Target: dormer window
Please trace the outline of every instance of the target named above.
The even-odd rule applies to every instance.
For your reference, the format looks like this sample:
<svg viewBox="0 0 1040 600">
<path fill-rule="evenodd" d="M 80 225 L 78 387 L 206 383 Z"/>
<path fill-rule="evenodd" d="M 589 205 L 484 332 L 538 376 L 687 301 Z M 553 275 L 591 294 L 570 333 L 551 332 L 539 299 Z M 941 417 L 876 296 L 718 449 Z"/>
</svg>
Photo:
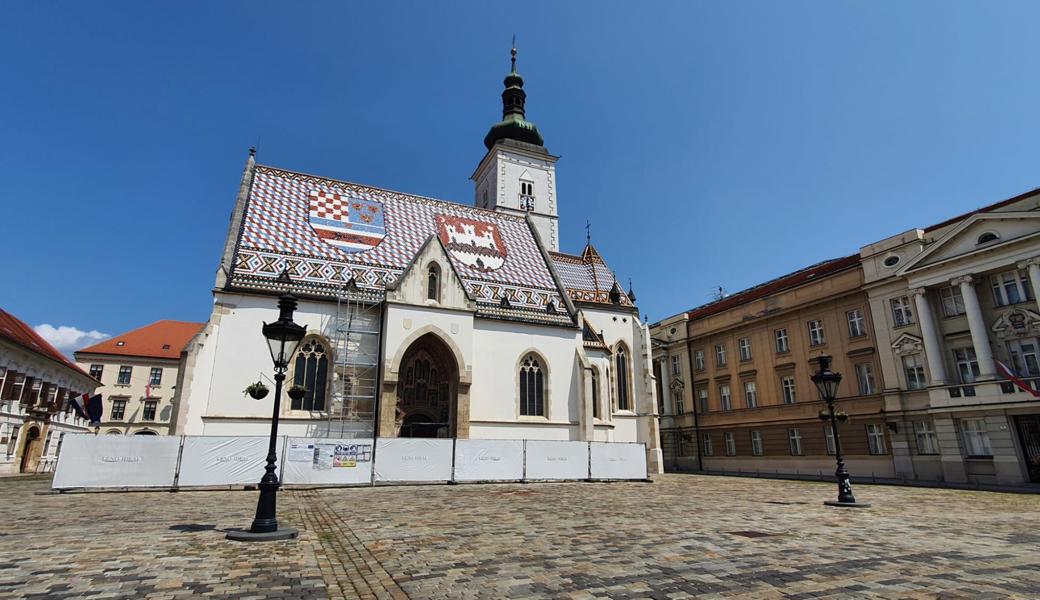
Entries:
<svg viewBox="0 0 1040 600">
<path fill-rule="evenodd" d="M 439 302 L 440 280 L 440 268 L 435 262 L 429 266 L 428 273 L 428 290 L 427 288 L 428 299 Z"/>
<path fill-rule="evenodd" d="M 981 245 L 999 240 L 999 235 L 994 232 L 983 232 L 977 239 L 977 245 Z"/>
</svg>

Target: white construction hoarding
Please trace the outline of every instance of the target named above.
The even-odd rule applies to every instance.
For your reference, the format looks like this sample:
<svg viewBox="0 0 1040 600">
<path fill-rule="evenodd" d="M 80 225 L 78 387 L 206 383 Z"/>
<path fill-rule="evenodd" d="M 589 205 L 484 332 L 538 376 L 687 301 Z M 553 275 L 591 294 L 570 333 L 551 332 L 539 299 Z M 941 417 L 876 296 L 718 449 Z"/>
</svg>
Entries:
<svg viewBox="0 0 1040 600">
<path fill-rule="evenodd" d="M 467 481 L 506 481 L 523 479 L 523 440 L 485 440 L 457 439 L 455 446 L 454 480 L 462 482 Z"/>
<path fill-rule="evenodd" d="M 177 467 L 180 442 L 180 437 L 95 435 L 91 434 L 70 434 L 65 436 L 52 485 L 54 489 L 107 487 L 169 487 L 173 485 Z"/>
<path fill-rule="evenodd" d="M 640 443 L 620 443 L 590 442 L 590 477 L 594 479 L 647 479 L 646 455 L 645 446 Z"/>
<path fill-rule="evenodd" d="M 376 482 L 429 482 L 448 481 L 452 478 L 453 439 L 379 438 L 377 442 L 375 457 L 374 473 Z"/>
<path fill-rule="evenodd" d="M 185 436 L 184 440 L 178 480 L 178 487 L 236 485 L 255 484 L 259 482 L 264 473 L 270 437 L 220 436 Z M 280 465 L 284 438 L 278 437 L 276 456 Z"/>
<path fill-rule="evenodd" d="M 548 480 L 587 479 L 589 475 L 589 459 L 588 442 L 574 441 L 545 441 L 527 440 L 525 457 L 526 470 L 525 480 Z"/>
</svg>

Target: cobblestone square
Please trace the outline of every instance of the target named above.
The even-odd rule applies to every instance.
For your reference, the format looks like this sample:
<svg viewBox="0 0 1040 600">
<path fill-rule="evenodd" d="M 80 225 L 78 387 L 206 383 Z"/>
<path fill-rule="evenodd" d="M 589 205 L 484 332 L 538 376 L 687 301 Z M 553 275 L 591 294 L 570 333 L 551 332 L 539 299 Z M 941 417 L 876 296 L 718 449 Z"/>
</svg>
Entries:
<svg viewBox="0 0 1040 600">
<path fill-rule="evenodd" d="M 50 485 L 46 479 L 0 479 L 0 503 L 10 518 L 0 535 L 0 598 L 179 598 L 193 596 L 250 599 L 275 598 L 795 598 L 1040 598 L 1040 496 L 883 486 L 857 486 L 857 498 L 875 505 L 865 510 L 827 508 L 820 503 L 835 494 L 832 484 L 667 474 L 647 483 L 569 483 L 391 487 L 284 491 L 279 498 L 282 523 L 302 529 L 298 541 L 261 544 L 226 542 L 223 530 L 249 524 L 257 493 L 240 491 L 41 494 Z"/>
</svg>

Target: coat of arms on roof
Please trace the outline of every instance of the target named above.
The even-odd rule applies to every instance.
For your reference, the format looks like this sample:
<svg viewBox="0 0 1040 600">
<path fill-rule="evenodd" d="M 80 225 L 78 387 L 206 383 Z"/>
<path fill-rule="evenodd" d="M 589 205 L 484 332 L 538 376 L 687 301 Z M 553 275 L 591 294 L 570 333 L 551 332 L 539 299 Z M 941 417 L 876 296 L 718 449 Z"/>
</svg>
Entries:
<svg viewBox="0 0 1040 600">
<path fill-rule="evenodd" d="M 371 249 L 380 243 L 386 234 L 383 205 L 379 201 L 361 199 L 323 190 L 312 190 L 309 199 L 308 221 L 320 239 L 349 254 Z"/>
<path fill-rule="evenodd" d="M 503 265 L 507 254 L 507 250 L 496 224 L 447 215 L 436 215 L 439 238 L 452 256 L 467 266 L 485 271 L 495 271 Z"/>
</svg>

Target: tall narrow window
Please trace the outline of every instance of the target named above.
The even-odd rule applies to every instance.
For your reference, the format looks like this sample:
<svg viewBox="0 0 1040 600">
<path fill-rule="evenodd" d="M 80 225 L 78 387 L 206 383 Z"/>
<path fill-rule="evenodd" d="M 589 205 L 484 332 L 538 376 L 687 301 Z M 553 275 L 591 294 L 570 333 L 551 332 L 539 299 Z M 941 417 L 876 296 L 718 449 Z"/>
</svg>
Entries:
<svg viewBox="0 0 1040 600">
<path fill-rule="evenodd" d="M 740 360 L 744 362 L 752 360 L 751 342 L 749 338 L 741 338 L 738 343 L 740 356 Z"/>
<path fill-rule="evenodd" d="M 791 455 L 803 455 L 802 442 L 802 437 L 799 428 L 792 428 L 788 430 L 789 436 L 789 446 Z"/>
<path fill-rule="evenodd" d="M 596 368 L 592 368 L 591 383 L 592 388 L 591 393 L 593 416 L 594 419 L 601 419 L 601 414 L 599 392 L 599 384 L 600 386 L 598 371 Z"/>
<path fill-rule="evenodd" d="M 704 456 L 712 456 L 713 454 L 712 440 L 709 433 L 703 433 L 703 452 Z"/>
<path fill-rule="evenodd" d="M 792 376 L 783 376 L 781 379 L 782 395 L 784 404 L 792 404 L 796 402 L 796 387 L 795 378 Z"/>
<path fill-rule="evenodd" d="M 120 366 L 117 380 L 117 384 L 122 385 L 129 385 L 131 381 L 132 371 L 132 366 Z"/>
<path fill-rule="evenodd" d="M 162 379 L 163 369 L 160 367 L 153 367 L 150 369 L 150 373 L 149 377 L 151 386 L 156 386 L 161 385 Z"/>
<path fill-rule="evenodd" d="M 724 432 L 724 439 L 726 454 L 728 456 L 735 456 L 737 452 L 736 449 L 735 438 L 733 432 Z"/>
<path fill-rule="evenodd" d="M 439 301 L 440 291 L 440 268 L 435 262 L 429 266 L 428 273 L 427 292 L 429 300 Z"/>
<path fill-rule="evenodd" d="M 786 328 L 783 328 L 775 330 L 775 339 L 776 353 L 781 354 L 786 353 L 790 350 L 788 333 Z"/>
<path fill-rule="evenodd" d="M 694 351 L 694 358 L 695 366 L 696 370 L 701 371 L 705 370 L 705 359 L 704 352 L 701 348 Z"/>
<path fill-rule="evenodd" d="M 731 390 L 729 384 L 724 384 L 719 386 L 720 400 L 720 408 L 724 411 L 728 411 L 732 409 L 731 396 Z"/>
<path fill-rule="evenodd" d="M 865 321 L 862 311 L 859 309 L 855 309 L 846 313 L 848 327 L 849 337 L 852 338 L 863 336 L 866 334 Z"/>
<path fill-rule="evenodd" d="M 125 410 L 127 402 L 125 399 L 112 399 L 112 408 L 110 416 L 112 420 L 123 420 L 125 415 Z"/>
<path fill-rule="evenodd" d="M 939 454 L 939 447 L 936 433 L 932 421 L 914 421 L 914 429 L 916 438 L 918 454 L 924 454 L 928 455 L 935 454 Z"/>
<path fill-rule="evenodd" d="M 629 370 L 627 354 L 624 347 L 618 347 L 615 353 L 616 381 L 617 381 L 617 401 L 619 410 L 630 410 L 629 387 Z"/>
<path fill-rule="evenodd" d="M 304 396 L 298 400 L 293 399 L 291 403 L 291 410 L 324 411 L 326 404 L 326 393 L 329 373 L 330 359 L 324 342 L 317 338 L 312 337 L 304 340 L 297 352 L 295 362 L 293 384 L 307 388 Z"/>
<path fill-rule="evenodd" d="M 857 377 L 859 391 L 860 395 L 870 395 L 876 393 L 876 386 L 871 363 L 860 363 L 855 365 L 855 370 Z"/>
<path fill-rule="evenodd" d="M 944 316 L 949 317 L 965 314 L 966 311 L 962 294 L 959 286 L 948 286 L 940 289 L 940 297 L 942 302 L 943 312 Z"/>
<path fill-rule="evenodd" d="M 671 373 L 676 376 L 681 375 L 681 370 L 680 355 L 673 355 L 670 357 L 671 365 Z"/>
<path fill-rule="evenodd" d="M 821 320 L 812 320 L 807 323 L 808 328 L 809 338 L 811 346 L 818 346 L 825 343 L 824 330 L 823 325 Z"/>
<path fill-rule="evenodd" d="M 726 353 L 726 349 L 724 344 L 719 344 L 715 346 L 716 366 L 721 367 L 727 365 Z"/>
<path fill-rule="evenodd" d="M 701 388 L 698 390 L 698 394 L 699 412 L 702 414 L 709 412 L 709 394 L 707 388 Z"/>
<path fill-rule="evenodd" d="M 907 389 L 911 390 L 922 389 L 927 385 L 924 368 L 921 362 L 919 355 L 907 355 L 902 357 L 903 366 L 907 384 Z"/>
<path fill-rule="evenodd" d="M 528 355 L 521 361 L 519 374 L 520 414 L 524 416 L 546 416 L 545 411 L 544 396 L 545 392 L 543 371 L 539 361 L 534 355 Z"/>
<path fill-rule="evenodd" d="M 520 179 L 520 207 L 522 210 L 531 211 L 535 209 L 535 202 L 533 181 L 531 181 Z"/>
<path fill-rule="evenodd" d="M 91 364 L 89 368 L 89 372 L 90 376 L 99 381 L 101 380 L 103 372 L 103 365 L 99 364 Z"/>
<path fill-rule="evenodd" d="M 757 386 L 755 381 L 746 381 L 744 383 L 745 403 L 747 408 L 757 408 Z"/>
<path fill-rule="evenodd" d="M 752 451 L 752 455 L 757 456 L 761 456 L 763 453 L 763 448 L 761 435 L 759 431 L 751 431 L 750 434 Z"/>
<path fill-rule="evenodd" d="M 911 308 L 910 301 L 906 295 L 898 298 L 894 298 L 890 300 L 891 309 L 893 317 L 893 323 L 894 327 L 900 327 L 912 324 L 914 323 L 913 312 Z"/>
<path fill-rule="evenodd" d="M 836 454 L 836 446 L 834 434 L 833 429 L 830 425 L 824 425 L 825 443 L 826 448 L 826 452 L 828 455 L 832 455 Z"/>
<path fill-rule="evenodd" d="M 875 455 L 885 454 L 887 452 L 883 427 L 881 424 L 867 424 L 866 428 L 867 432 L 869 453 Z"/>
</svg>

